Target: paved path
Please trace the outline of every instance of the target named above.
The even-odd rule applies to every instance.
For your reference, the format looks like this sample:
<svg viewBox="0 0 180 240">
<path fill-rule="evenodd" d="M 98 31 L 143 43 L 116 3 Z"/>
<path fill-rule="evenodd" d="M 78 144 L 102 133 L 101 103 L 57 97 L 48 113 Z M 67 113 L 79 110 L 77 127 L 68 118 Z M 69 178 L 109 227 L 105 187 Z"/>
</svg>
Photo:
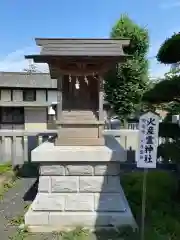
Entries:
<svg viewBox="0 0 180 240">
<path fill-rule="evenodd" d="M 14 186 L 6 193 L 5 194 L 3 199 L 0 203 L 0 239 L 4 240 L 9 239 L 8 237 L 15 233 L 17 231 L 17 227 L 13 226 L 10 223 L 11 221 L 19 216 L 23 216 L 22 215 L 24 211 L 24 208 L 28 202 L 28 199 L 30 202 L 30 196 L 26 193 L 28 189 L 30 189 L 33 184 L 36 180 L 37 179 L 30 179 L 26 178 L 28 179 L 18 179 Z M 23 197 L 25 196 L 27 201 L 24 201 Z"/>
<path fill-rule="evenodd" d="M 25 207 L 32 201 L 36 194 L 37 186 L 37 182 L 35 178 L 26 178 L 22 179 L 18 179 L 16 183 L 13 188 L 9 189 L 9 191 L 5 194 L 3 199 L 0 203 L 0 239 L 5 240 L 10 240 L 8 239 L 17 240 L 24 240 L 22 239 L 29 240 L 60 240 L 64 239 L 64 238 L 58 237 L 52 234 L 37 234 L 33 235 L 28 233 L 28 237 L 22 237 L 18 236 L 17 231 L 18 233 L 18 226 L 15 226 L 14 224 L 16 221 L 19 226 L 18 221 L 21 222 L 21 219 L 17 217 L 19 216 L 22 218 L 23 214 L 24 216 Z M 92 235 L 87 238 L 66 238 L 65 239 L 74 240 L 113 240 L 122 240 L 122 239 L 114 235 L 113 236 L 108 234 L 109 233 L 105 233 L 104 236 L 98 236 Z M 12 223 L 13 220 L 13 224 Z"/>
</svg>

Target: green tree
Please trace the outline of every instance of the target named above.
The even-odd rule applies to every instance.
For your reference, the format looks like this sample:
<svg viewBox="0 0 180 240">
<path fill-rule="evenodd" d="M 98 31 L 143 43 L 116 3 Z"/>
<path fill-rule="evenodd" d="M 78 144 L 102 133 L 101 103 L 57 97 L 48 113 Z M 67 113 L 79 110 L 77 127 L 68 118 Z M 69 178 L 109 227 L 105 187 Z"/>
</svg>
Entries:
<svg viewBox="0 0 180 240">
<path fill-rule="evenodd" d="M 154 87 L 145 92 L 142 99 L 144 102 L 148 102 L 153 104 L 168 103 L 174 102 L 177 103 L 175 104 L 180 103 L 180 71 L 179 69 L 173 70 L 173 69 L 166 73 L 165 75 L 163 79 L 162 79 L 154 85 Z"/>
<path fill-rule="evenodd" d="M 138 109 L 143 93 L 148 85 L 148 62 L 146 56 L 148 51 L 149 45 L 149 39 L 148 32 L 146 29 L 139 26 L 134 22 L 126 15 L 123 14 L 114 26 L 111 33 L 111 38 L 130 38 L 130 45 L 124 49 L 125 53 L 130 55 L 126 62 L 117 64 L 115 68 L 110 71 L 107 75 L 105 83 L 105 87 L 106 99 L 110 104 L 115 112 L 119 117 L 122 121 L 125 120 L 133 113 Z"/>
<path fill-rule="evenodd" d="M 180 113 L 180 68 L 172 68 L 169 72 L 165 74 L 164 78 L 160 81 L 151 89 L 146 92 L 143 96 L 143 101 L 154 104 L 165 104 L 165 108 L 169 113 L 166 119 L 168 122 L 172 115 Z M 160 126 L 160 135 L 167 138 L 165 142 L 159 146 L 159 155 L 163 157 L 164 160 L 168 160 L 168 162 L 170 158 L 175 164 L 176 162 L 179 166 L 180 152 L 180 129 L 178 124 L 164 123 Z M 157 54 L 157 59 L 160 63 L 169 64 L 178 64 L 180 61 L 180 33 L 178 33 L 169 38 L 164 41 L 159 50 Z M 171 138 L 171 141 L 168 139 Z"/>
<path fill-rule="evenodd" d="M 151 103 L 170 103 L 175 102 L 175 104 L 180 103 L 180 68 L 174 68 L 176 69 L 172 69 L 167 73 L 165 74 L 164 78 L 160 81 L 151 89 L 145 92 L 143 96 L 143 101 Z M 160 63 L 167 64 L 176 64 L 180 62 L 180 33 L 178 33 L 167 39 L 164 42 L 161 46 L 157 54 L 157 59 Z"/>
<path fill-rule="evenodd" d="M 168 111 L 168 115 L 166 119 L 167 121 L 170 120 L 172 115 L 175 115 L 180 113 L 180 67 L 179 69 L 178 64 L 180 61 L 180 34 L 178 33 L 179 34 L 175 34 L 171 37 L 165 40 L 161 46 L 157 54 L 157 59 L 160 63 L 169 64 L 175 64 L 176 66 L 177 67 L 172 67 L 169 72 L 166 73 L 163 79 L 155 84 L 154 87 L 144 93 L 143 100 L 144 102 L 158 105 L 163 104 L 163 108 Z"/>
<path fill-rule="evenodd" d="M 157 60 L 162 63 L 167 64 L 172 64 L 180 62 L 180 33 L 174 33 L 171 37 L 166 39 L 161 46 L 158 52 L 157 56 Z"/>
</svg>

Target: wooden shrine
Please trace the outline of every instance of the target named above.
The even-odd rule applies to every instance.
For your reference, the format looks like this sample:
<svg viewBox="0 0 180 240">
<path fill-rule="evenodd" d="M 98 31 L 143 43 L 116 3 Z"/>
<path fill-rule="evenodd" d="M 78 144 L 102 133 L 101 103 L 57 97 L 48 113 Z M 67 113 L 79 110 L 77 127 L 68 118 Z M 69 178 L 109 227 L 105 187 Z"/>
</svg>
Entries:
<svg viewBox="0 0 180 240">
<path fill-rule="evenodd" d="M 38 38 L 36 40 L 36 44 L 41 47 L 40 54 L 25 56 L 29 59 L 33 59 L 37 63 L 48 63 L 51 77 L 57 79 L 58 94 L 57 115 L 57 120 L 58 136 L 55 142 L 56 145 L 70 145 L 87 146 L 104 145 L 104 139 L 102 135 L 102 131 L 104 127 L 103 102 L 104 101 L 103 78 L 106 72 L 118 63 L 125 61 L 127 57 L 124 52 L 123 48 L 129 44 L 129 39 L 70 39 Z"/>
</svg>

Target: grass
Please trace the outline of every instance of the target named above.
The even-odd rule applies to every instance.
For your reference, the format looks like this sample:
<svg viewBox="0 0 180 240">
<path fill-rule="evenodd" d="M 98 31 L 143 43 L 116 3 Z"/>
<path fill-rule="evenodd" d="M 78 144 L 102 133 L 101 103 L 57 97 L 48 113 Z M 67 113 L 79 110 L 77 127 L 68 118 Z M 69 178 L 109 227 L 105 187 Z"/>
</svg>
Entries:
<svg viewBox="0 0 180 240">
<path fill-rule="evenodd" d="M 11 236 L 10 235 L 9 240 L 25 240 L 27 238 L 28 234 L 28 232 L 23 232 L 25 231 L 18 230 L 16 234 L 13 236 Z"/>
<path fill-rule="evenodd" d="M 64 232 L 54 233 L 52 234 L 54 239 L 59 239 L 57 238 L 64 240 L 88 240 L 89 236 L 89 231 L 84 229 L 80 227 L 78 227 L 73 230 L 68 232 Z"/>
<path fill-rule="evenodd" d="M 28 229 L 24 224 L 24 215 L 27 210 L 28 209 L 30 205 L 28 204 L 27 203 L 24 207 L 24 210 L 22 214 L 18 215 L 15 217 L 9 220 L 9 222 L 10 226 L 17 227 L 19 228 L 18 229 L 15 235 L 11 236 L 9 236 L 9 239 L 12 240 L 21 240 L 26 239 L 29 235 Z M 18 227 L 22 226 L 24 226 L 21 229 Z"/>
<path fill-rule="evenodd" d="M 2 200 L 4 195 L 9 189 L 13 187 L 17 178 L 16 173 L 13 171 L 12 166 L 10 162 L 4 164 L 0 164 L 0 200 Z M 1 180 L 2 178 L 2 182 Z"/>
<path fill-rule="evenodd" d="M 28 209 L 30 205 L 31 204 L 27 204 L 24 206 L 24 210 L 22 214 L 18 215 L 10 220 L 10 225 L 14 226 L 18 226 L 22 224 L 24 224 L 24 215 L 25 213 Z"/>
<path fill-rule="evenodd" d="M 178 179 L 174 174 L 162 171 L 156 171 L 154 172 L 149 172 L 147 180 L 147 195 L 146 208 L 145 231 L 145 240 L 180 240 L 180 208 L 178 190 Z M 142 184 L 143 173 L 135 172 L 133 173 L 129 173 L 125 175 L 121 178 L 121 182 L 125 191 L 128 201 L 139 226 L 141 227 L 140 221 L 141 213 Z"/>
<path fill-rule="evenodd" d="M 15 179 L 11 179 L 3 183 L 0 187 L 0 200 L 2 200 L 4 196 L 4 195 L 9 189 L 13 187 L 15 183 Z"/>
<path fill-rule="evenodd" d="M 96 240 L 94 239 L 101 240 L 139 240 L 139 238 L 135 238 L 134 235 L 130 237 L 130 233 L 133 231 L 131 229 L 129 233 L 129 231 L 124 234 L 125 232 L 120 230 L 118 231 L 99 231 L 95 233 L 92 233 L 86 229 L 85 229 L 81 227 L 76 227 L 75 229 L 68 232 L 54 232 L 50 234 L 37 234 L 29 233 L 27 229 L 22 230 L 18 230 L 15 235 L 9 238 L 9 239 L 14 240 L 22 240 L 20 239 L 29 240 L 33 239 L 52 240 Z"/>
<path fill-rule="evenodd" d="M 8 172 L 12 171 L 12 166 L 10 162 L 2 164 L 0 164 L 0 175 L 5 173 Z"/>
</svg>

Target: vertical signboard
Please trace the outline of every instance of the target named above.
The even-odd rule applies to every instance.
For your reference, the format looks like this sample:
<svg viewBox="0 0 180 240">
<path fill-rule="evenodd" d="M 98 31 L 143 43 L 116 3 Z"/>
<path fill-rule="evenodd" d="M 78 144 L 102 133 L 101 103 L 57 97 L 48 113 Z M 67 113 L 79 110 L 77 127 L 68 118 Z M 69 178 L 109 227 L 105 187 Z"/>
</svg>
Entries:
<svg viewBox="0 0 180 240">
<path fill-rule="evenodd" d="M 156 168 L 157 156 L 158 139 L 159 125 L 159 121 L 160 119 L 158 115 L 151 112 L 149 112 L 144 114 L 140 117 L 139 124 L 139 148 L 137 152 L 136 157 L 137 167 L 140 168 Z"/>
</svg>

